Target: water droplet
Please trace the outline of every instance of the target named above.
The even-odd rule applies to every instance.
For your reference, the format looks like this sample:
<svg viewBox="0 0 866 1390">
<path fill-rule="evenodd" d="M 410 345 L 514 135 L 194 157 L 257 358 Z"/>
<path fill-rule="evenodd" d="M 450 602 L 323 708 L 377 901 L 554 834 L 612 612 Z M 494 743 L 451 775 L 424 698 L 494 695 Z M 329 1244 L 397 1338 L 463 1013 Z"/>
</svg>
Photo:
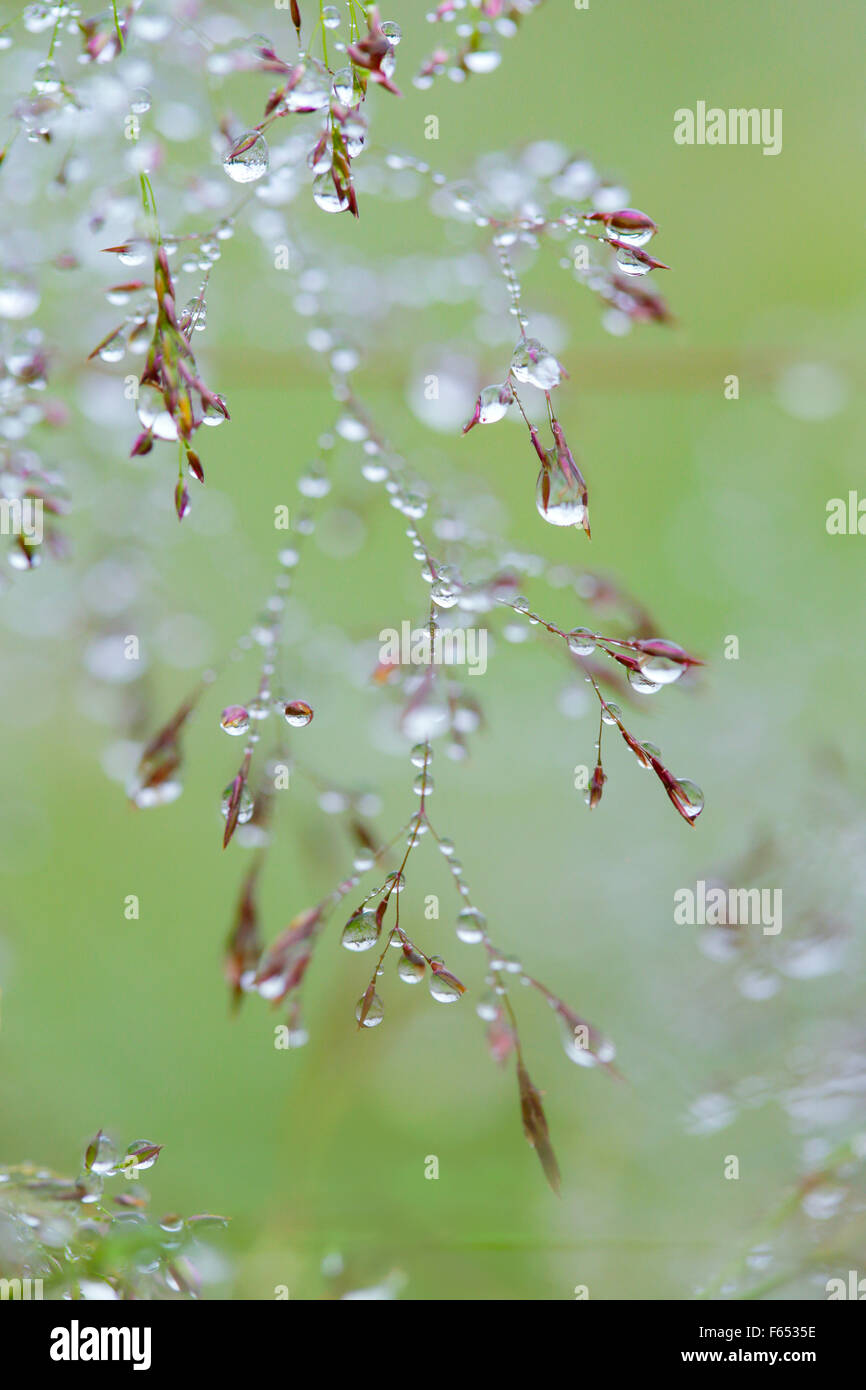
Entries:
<svg viewBox="0 0 866 1390">
<path fill-rule="evenodd" d="M 482 424 L 494 423 L 504 418 L 513 399 L 513 395 L 509 383 L 494 385 L 483 388 L 479 396 L 479 407 L 478 422 Z"/>
<path fill-rule="evenodd" d="M 244 787 L 241 794 L 237 818 L 238 824 L 245 824 L 252 818 L 254 811 L 254 800 L 248 789 Z M 221 812 L 224 818 L 228 819 L 232 799 L 234 791 L 234 783 L 229 783 L 223 791 L 221 803 Z"/>
<path fill-rule="evenodd" d="M 656 224 L 645 214 L 635 209 L 623 209 L 607 216 L 606 224 L 608 231 L 618 239 L 632 246 L 641 247 L 649 242 L 657 230 Z"/>
<path fill-rule="evenodd" d="M 567 642 L 570 650 L 578 656 L 589 656 L 596 650 L 596 640 L 589 628 L 579 626 L 568 633 Z"/>
<path fill-rule="evenodd" d="M 487 1022 L 491 1022 L 497 1019 L 499 1012 L 499 1003 L 496 994 L 492 992 L 488 992 L 480 998 L 476 1006 L 476 1012 L 479 1018 Z"/>
<path fill-rule="evenodd" d="M 586 519 L 585 487 L 578 478 L 566 473 L 557 459 L 555 450 L 550 450 L 548 456 L 550 460 L 549 467 L 539 469 L 536 488 L 536 506 L 541 517 L 549 523 L 560 527 L 571 526 L 582 527 Z"/>
<path fill-rule="evenodd" d="M 404 947 L 397 965 L 397 972 L 400 979 L 409 984 L 419 983 L 423 978 L 426 972 L 425 960 L 411 948 Z"/>
<path fill-rule="evenodd" d="M 370 1028 L 377 1026 L 382 1022 L 384 1015 L 384 1005 L 378 994 L 374 993 L 371 998 L 363 1022 L 363 1026 Z M 365 1001 L 363 997 L 356 1004 L 355 1014 L 356 1020 L 361 1021 Z"/>
<path fill-rule="evenodd" d="M 470 906 L 462 909 L 458 914 L 456 932 L 458 938 L 466 944 L 476 944 L 484 940 L 487 919 L 478 909 Z"/>
<path fill-rule="evenodd" d="M 225 708 L 222 712 L 220 720 L 220 726 L 228 734 L 234 736 L 240 736 L 247 732 L 250 726 L 250 717 L 249 712 L 245 707 L 238 705 L 232 705 Z"/>
<path fill-rule="evenodd" d="M 286 704 L 284 711 L 286 722 L 293 727 L 304 727 L 312 721 L 314 714 L 312 707 L 304 701 L 294 701 Z"/>
<path fill-rule="evenodd" d="M 165 407 L 162 393 L 154 386 L 146 385 L 140 389 L 137 406 L 138 419 L 144 428 L 150 430 L 156 438 L 168 441 L 176 441 L 179 437 L 176 423 Z"/>
<path fill-rule="evenodd" d="M 557 360 L 537 338 L 527 338 L 517 345 L 512 356 L 511 371 L 517 380 L 531 384 L 544 391 L 549 391 L 559 384 L 561 377 L 561 369 Z"/>
<path fill-rule="evenodd" d="M 405 876 L 400 872 L 390 872 L 386 877 L 385 882 L 386 891 L 389 890 L 395 893 L 401 893 L 405 886 Z"/>
<path fill-rule="evenodd" d="M 122 332 L 117 332 L 101 347 L 98 354 L 100 359 L 107 363 L 114 363 L 120 361 L 125 353 L 126 345 Z"/>
<path fill-rule="evenodd" d="M 310 112 L 321 109 L 329 105 L 331 86 L 331 76 L 322 65 L 309 61 L 301 77 L 286 95 L 285 102 L 287 109 L 294 112 Z"/>
<path fill-rule="evenodd" d="M 322 11 L 322 22 L 325 28 L 329 30 L 335 30 L 340 27 L 341 17 L 339 10 L 334 5 L 327 5 Z"/>
<path fill-rule="evenodd" d="M 413 766 L 417 768 L 423 768 L 426 762 L 432 762 L 433 750 L 423 743 L 418 743 L 412 749 L 410 755 L 410 760 Z"/>
<path fill-rule="evenodd" d="M 132 1169 L 137 1172 L 142 1172 L 154 1166 L 157 1160 L 158 1154 L 151 1152 L 157 1147 L 150 1142 L 141 1140 L 133 1143 L 126 1149 L 126 1156 L 121 1162 L 120 1167 L 127 1169 Z"/>
<path fill-rule="evenodd" d="M 617 267 L 623 274 L 631 276 L 641 276 L 648 273 L 652 267 L 631 249 L 627 247 L 617 247 L 615 259 Z"/>
<path fill-rule="evenodd" d="M 609 701 L 602 710 L 601 717 L 604 723 L 611 726 L 616 724 L 618 720 L 622 720 L 622 709 L 616 704 Z"/>
<path fill-rule="evenodd" d="M 431 796 L 434 790 L 434 784 L 428 773 L 423 773 L 414 779 L 413 784 L 413 789 L 416 794 L 420 796 Z"/>
<path fill-rule="evenodd" d="M 704 795 L 700 788 L 690 780 L 684 779 L 677 779 L 676 788 L 678 799 L 684 813 L 688 818 L 693 819 L 699 815 L 704 806 Z"/>
<path fill-rule="evenodd" d="M 132 113 L 138 115 L 142 115 L 149 111 L 152 103 L 151 93 L 143 87 L 139 87 L 130 92 L 129 108 Z"/>
<path fill-rule="evenodd" d="M 33 86 L 36 91 L 43 94 L 52 94 L 58 92 L 61 86 L 61 77 L 56 64 L 50 60 L 46 60 L 38 65 L 33 76 Z"/>
<path fill-rule="evenodd" d="M 649 679 L 644 669 L 642 668 L 637 670 L 633 669 L 629 669 L 627 673 L 627 678 L 632 688 L 639 693 L 656 693 L 661 687 L 661 685 Z"/>
<path fill-rule="evenodd" d="M 267 142 L 261 132 L 247 131 L 235 144 L 223 160 L 223 168 L 232 180 L 239 183 L 248 183 L 258 180 L 267 172 L 269 163 L 269 154 Z"/>
<path fill-rule="evenodd" d="M 116 1146 L 106 1135 L 101 1134 L 97 1142 L 95 1155 L 91 1164 L 91 1171 L 98 1174 L 105 1175 L 113 1172 L 116 1165 L 118 1156 Z"/>
<path fill-rule="evenodd" d="M 438 607 L 447 609 L 456 605 L 459 598 L 459 589 L 455 588 L 449 580 L 440 577 L 431 587 L 431 599 Z"/>
<path fill-rule="evenodd" d="M 323 173 L 314 179 L 312 186 L 314 200 L 320 209 L 329 213 L 339 213 L 346 210 L 349 206 L 349 197 L 343 192 L 339 191 L 335 185 L 330 173 Z"/>
<path fill-rule="evenodd" d="M 645 658 L 641 664 L 644 675 L 656 685 L 669 684 L 676 682 L 682 675 L 685 669 L 684 664 L 662 655 L 652 655 Z"/>
<path fill-rule="evenodd" d="M 318 499 L 327 495 L 331 489 L 331 481 L 323 471 L 311 467 L 298 479 L 297 486 L 302 495 L 311 498 Z"/>
<path fill-rule="evenodd" d="M 649 758 L 661 759 L 661 750 L 653 742 L 642 742 L 640 745 Z M 648 762 L 647 766 L 652 766 Z"/>
<path fill-rule="evenodd" d="M 402 38 L 402 31 L 399 25 L 393 21 L 385 21 L 380 25 L 383 34 L 388 40 L 392 47 L 396 47 L 400 42 Z"/>
<path fill-rule="evenodd" d="M 496 50 L 475 50 L 467 53 L 463 60 L 465 65 L 473 74 L 488 74 L 497 69 L 501 61 L 501 53 Z"/>
<path fill-rule="evenodd" d="M 348 950 L 356 952 L 361 952 L 372 948 L 378 940 L 380 933 L 380 926 L 377 921 L 375 912 L 368 909 L 363 909 L 354 914 L 344 926 L 340 943 Z"/>
<path fill-rule="evenodd" d="M 20 277 L 6 279 L 0 286 L 0 319 L 23 319 L 33 314 L 40 304 L 40 294 L 36 286 Z"/>
<path fill-rule="evenodd" d="M 333 80 L 333 89 L 334 95 L 340 104 L 348 107 L 356 104 L 357 96 L 355 85 L 354 72 L 351 67 L 345 67 L 335 72 Z"/>
<path fill-rule="evenodd" d="M 435 1001 L 445 1003 L 457 1002 L 461 996 L 461 991 L 455 982 L 445 972 L 431 970 L 429 982 L 429 991 Z"/>
</svg>

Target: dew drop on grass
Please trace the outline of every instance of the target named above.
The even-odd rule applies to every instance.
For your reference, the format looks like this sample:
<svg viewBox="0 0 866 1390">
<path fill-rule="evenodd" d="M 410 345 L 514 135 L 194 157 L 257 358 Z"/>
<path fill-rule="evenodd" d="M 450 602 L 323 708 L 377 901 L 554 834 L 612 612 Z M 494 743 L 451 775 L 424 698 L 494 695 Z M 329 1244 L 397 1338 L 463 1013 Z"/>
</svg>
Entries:
<svg viewBox="0 0 866 1390">
<path fill-rule="evenodd" d="M 46 60 L 38 65 L 33 76 L 33 86 L 36 91 L 42 94 L 52 94 L 57 92 L 61 85 L 61 77 L 56 64 L 51 60 Z"/>
<path fill-rule="evenodd" d="M 623 274 L 631 276 L 639 276 L 646 275 L 652 267 L 635 254 L 633 250 L 627 247 L 618 247 L 616 253 L 616 265 Z"/>
<path fill-rule="evenodd" d="M 96 1152 L 91 1164 L 91 1171 L 98 1174 L 105 1175 L 113 1171 L 117 1163 L 118 1157 L 117 1150 L 113 1142 L 105 1135 L 101 1133 L 96 1145 Z"/>
<path fill-rule="evenodd" d="M 26 6 L 23 12 L 23 19 L 24 27 L 31 33 L 41 33 L 55 23 L 55 6 L 47 3 L 33 3 Z"/>
<path fill-rule="evenodd" d="M 144 428 L 150 430 L 157 439 L 168 441 L 177 441 L 178 432 L 176 423 L 165 407 L 162 395 L 154 386 L 144 386 L 140 391 L 137 408 L 138 419 Z"/>
<path fill-rule="evenodd" d="M 237 819 L 238 824 L 245 824 L 252 818 L 254 811 L 254 798 L 245 786 L 241 794 Z M 221 812 L 224 818 L 228 819 L 234 788 L 234 783 L 229 783 L 223 791 L 221 803 Z"/>
<path fill-rule="evenodd" d="M 238 705 L 232 705 L 225 708 L 222 712 L 220 720 L 220 726 L 228 734 L 232 736 L 240 736 L 247 732 L 250 726 L 250 717 L 249 712 L 245 707 Z"/>
<path fill-rule="evenodd" d="M 447 609 L 456 605 L 459 598 L 459 590 L 455 589 L 447 579 L 439 578 L 433 585 L 431 589 L 431 599 L 438 607 Z"/>
<path fill-rule="evenodd" d="M 639 693 L 655 693 L 661 688 L 661 684 L 650 680 L 645 670 L 641 669 L 637 670 L 629 669 L 627 673 L 627 678 L 630 685 L 633 689 Z"/>
<path fill-rule="evenodd" d="M 183 787 L 179 780 L 169 778 L 152 786 L 135 788 L 130 794 L 130 798 L 139 809 L 148 809 L 169 804 L 178 799 L 182 793 Z"/>
<path fill-rule="evenodd" d="M 130 110 L 133 114 L 140 115 L 147 113 L 150 109 L 152 100 L 150 92 L 146 88 L 138 87 L 132 91 L 130 95 L 129 106 Z"/>
<path fill-rule="evenodd" d="M 541 468 L 538 475 L 536 490 L 536 506 L 541 517 L 550 524 L 560 527 L 573 526 L 582 527 L 587 515 L 583 488 L 578 481 L 567 478 L 561 467 L 555 466 L 549 469 Z"/>
<path fill-rule="evenodd" d="M 333 89 L 334 95 L 339 103 L 344 106 L 350 106 L 354 104 L 354 76 L 353 71 L 349 66 L 336 71 L 333 80 Z"/>
<path fill-rule="evenodd" d="M 33 314 L 40 304 L 40 294 L 37 288 L 26 280 L 15 277 L 6 280 L 0 286 L 0 318 L 16 320 L 26 318 Z"/>
<path fill-rule="evenodd" d="M 336 6 L 328 5 L 322 11 L 322 22 L 325 28 L 329 30 L 335 30 L 340 27 L 341 19 L 340 13 Z"/>
<path fill-rule="evenodd" d="M 657 655 L 647 657 L 642 663 L 642 671 L 647 678 L 657 685 L 674 683 L 681 677 L 685 669 L 684 665 L 664 656 Z"/>
<path fill-rule="evenodd" d="M 699 815 L 704 806 L 704 795 L 700 788 L 693 782 L 687 779 L 677 779 L 676 785 L 678 789 L 678 798 L 683 811 L 688 818 L 693 819 Z"/>
<path fill-rule="evenodd" d="M 309 724 L 315 715 L 311 706 L 305 702 L 298 700 L 285 704 L 284 715 L 287 723 L 292 727 L 303 727 Z"/>
<path fill-rule="evenodd" d="M 499 1013 L 499 1004 L 496 995 L 492 992 L 487 992 L 478 1002 L 476 1006 L 476 1013 L 483 1021 L 490 1022 L 495 1021 Z"/>
<path fill-rule="evenodd" d="M 459 988 L 447 977 L 435 971 L 431 971 L 429 982 L 429 990 L 432 998 L 438 1002 L 445 1003 L 458 1002 L 461 996 Z"/>
<path fill-rule="evenodd" d="M 363 1026 L 369 1028 L 377 1027 L 382 1021 L 384 1016 L 384 1005 L 378 994 L 374 993 L 369 1003 L 366 1014 L 363 1019 Z M 355 1012 L 356 1019 L 361 1022 L 365 999 L 363 997 L 357 1001 Z"/>
<path fill-rule="evenodd" d="M 115 363 L 121 360 L 125 354 L 126 346 L 122 333 L 118 332 L 111 337 L 100 349 L 98 355 L 101 360 L 107 363 Z"/>
<path fill-rule="evenodd" d="M 596 646 L 595 638 L 589 629 L 585 627 L 578 627 L 569 632 L 567 642 L 570 650 L 575 654 L 581 656 L 588 656 L 594 653 Z"/>
<path fill-rule="evenodd" d="M 601 718 L 604 723 L 610 726 L 615 725 L 622 717 L 622 712 L 620 707 L 616 703 L 609 702 L 602 710 Z"/>
<path fill-rule="evenodd" d="M 269 164 L 269 154 L 267 142 L 261 132 L 247 131 L 236 143 L 223 159 L 223 167 L 228 176 L 236 183 L 249 183 L 258 180 L 267 172 Z"/>
<path fill-rule="evenodd" d="M 404 950 L 401 955 L 397 965 L 397 972 L 400 979 L 404 982 L 410 984 L 415 984 L 423 980 L 426 970 L 425 960 L 413 950 L 408 953 Z"/>
<path fill-rule="evenodd" d="M 530 384 L 544 391 L 548 391 L 560 383 L 561 377 L 561 369 L 559 363 L 537 338 L 528 338 L 517 345 L 512 356 L 511 371 L 517 380 Z"/>
<path fill-rule="evenodd" d="M 462 909 L 458 914 L 456 932 L 459 939 L 466 944 L 477 944 L 484 939 L 486 924 L 486 917 L 476 908 L 470 906 Z"/>
<path fill-rule="evenodd" d="M 465 55 L 464 60 L 465 65 L 473 74 L 488 74 L 497 69 L 501 61 L 501 53 L 496 50 L 476 50 Z"/>
<path fill-rule="evenodd" d="M 377 921 L 375 912 L 369 909 L 363 909 L 352 916 L 343 928 L 341 943 L 345 949 L 355 952 L 361 952 L 372 948 L 376 943 L 380 934 L 380 926 Z"/>
<path fill-rule="evenodd" d="M 142 1172 L 154 1166 L 158 1155 L 151 1152 L 155 1147 L 151 1142 L 140 1140 L 133 1143 L 127 1148 L 126 1156 L 121 1162 L 120 1166 L 127 1169 L 131 1168 L 138 1172 Z M 149 1156 L 139 1157 L 146 1154 Z"/>
<path fill-rule="evenodd" d="M 320 209 L 328 213 L 339 213 L 345 211 L 349 206 L 349 198 L 337 189 L 330 174 L 325 172 L 314 179 L 312 186 L 314 200 Z"/>
<path fill-rule="evenodd" d="M 479 398 L 479 423 L 484 424 L 499 422 L 507 413 L 508 407 L 511 402 L 511 390 L 507 385 L 492 385 L 482 389 Z"/>
</svg>

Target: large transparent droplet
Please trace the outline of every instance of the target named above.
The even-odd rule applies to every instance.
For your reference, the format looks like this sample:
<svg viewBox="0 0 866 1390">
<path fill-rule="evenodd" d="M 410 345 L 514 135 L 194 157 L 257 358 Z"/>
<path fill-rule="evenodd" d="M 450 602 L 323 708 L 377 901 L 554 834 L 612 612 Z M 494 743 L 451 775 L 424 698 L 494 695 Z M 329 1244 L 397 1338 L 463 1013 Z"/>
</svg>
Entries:
<svg viewBox="0 0 866 1390">
<path fill-rule="evenodd" d="M 238 824 L 245 824 L 252 818 L 254 811 L 254 798 L 245 786 L 241 793 L 237 818 Z M 234 783 L 229 783 L 223 793 L 221 803 L 221 813 L 226 820 L 229 816 L 234 788 Z"/>
<path fill-rule="evenodd" d="M 374 993 L 370 999 L 366 1014 L 363 1018 L 363 1026 L 369 1028 L 377 1027 L 382 1021 L 384 1016 L 384 1005 L 378 994 Z M 363 997 L 356 1004 L 355 1016 L 359 1023 L 361 1022 L 365 1001 Z"/>
<path fill-rule="evenodd" d="M 438 1002 L 447 1003 L 458 1002 L 461 996 L 461 991 L 449 977 L 441 972 L 431 971 L 429 982 L 429 990 L 432 998 Z"/>
<path fill-rule="evenodd" d="M 477 50 L 466 54 L 463 60 L 465 67 L 474 74 L 487 74 L 493 72 L 500 65 L 502 54 L 497 50 Z"/>
<path fill-rule="evenodd" d="M 138 400 L 137 409 L 138 418 L 144 428 L 151 431 L 155 438 L 175 442 L 178 438 L 177 424 L 165 407 L 162 393 L 155 387 L 148 385 L 141 388 Z"/>
<path fill-rule="evenodd" d="M 512 356 L 511 371 L 517 380 L 531 384 L 544 391 L 549 391 L 559 384 L 561 377 L 561 369 L 557 360 L 537 338 L 527 338 L 517 345 Z"/>
<path fill-rule="evenodd" d="M 321 210 L 330 213 L 339 213 L 346 210 L 349 206 L 348 196 L 338 191 L 330 174 L 324 173 L 315 178 L 312 185 L 314 201 Z"/>
<path fill-rule="evenodd" d="M 284 715 L 287 723 L 292 727 L 304 727 L 312 721 L 314 714 L 312 707 L 304 701 L 296 700 L 285 705 Z"/>
<path fill-rule="evenodd" d="M 345 949 L 356 952 L 362 952 L 372 948 L 378 940 L 380 932 L 380 926 L 377 921 L 375 912 L 369 909 L 363 909 L 352 916 L 343 928 L 341 943 Z"/>
<path fill-rule="evenodd" d="M 220 727 L 231 736 L 240 736 L 247 732 L 250 726 L 250 717 L 249 712 L 245 707 L 238 705 L 233 705 L 223 709 L 220 720 Z"/>
<path fill-rule="evenodd" d="M 684 815 L 691 819 L 695 819 L 701 812 L 704 806 L 704 794 L 696 784 L 687 779 L 677 779 L 676 784 L 677 801 Z"/>
<path fill-rule="evenodd" d="M 554 462 L 549 468 L 542 467 L 539 472 L 536 489 L 536 506 L 541 517 L 548 522 L 559 527 L 574 526 L 583 526 L 586 516 L 585 489 L 579 481 L 568 476 L 558 463 Z"/>
<path fill-rule="evenodd" d="M 459 912 L 457 920 L 456 933 L 459 939 L 466 944 L 478 944 L 484 939 L 486 926 L 486 917 L 477 908 L 469 906 Z"/>
<path fill-rule="evenodd" d="M 593 654 L 596 648 L 596 640 L 591 631 L 585 627 L 578 627 L 569 632 L 567 639 L 569 649 L 575 654 L 581 656 L 588 656 Z"/>
<path fill-rule="evenodd" d="M 237 183 L 248 183 L 256 181 L 266 174 L 269 164 L 269 152 L 266 140 L 260 132 L 248 131 L 238 140 L 223 160 L 223 168 L 230 178 Z"/>
</svg>

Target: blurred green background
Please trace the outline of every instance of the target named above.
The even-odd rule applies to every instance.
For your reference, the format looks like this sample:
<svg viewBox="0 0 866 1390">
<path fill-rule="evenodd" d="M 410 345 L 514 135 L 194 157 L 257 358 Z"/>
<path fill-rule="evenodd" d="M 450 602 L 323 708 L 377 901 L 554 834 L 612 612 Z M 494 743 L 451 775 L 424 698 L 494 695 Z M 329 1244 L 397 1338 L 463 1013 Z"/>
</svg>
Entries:
<svg viewBox="0 0 866 1390">
<path fill-rule="evenodd" d="M 151 663 L 145 680 L 149 728 L 178 704 L 195 674 L 158 659 L 165 618 L 187 614 L 215 656 L 246 627 L 272 583 L 274 504 L 297 505 L 296 481 L 334 415 L 320 367 L 262 249 L 241 229 L 212 275 L 208 331 L 196 345 L 209 382 L 228 396 L 234 421 L 205 439 L 208 487 L 182 529 L 168 509 L 173 451 L 134 475 L 126 459 L 133 424 L 106 424 L 80 508 L 65 525 L 77 552 L 68 569 L 48 563 L 4 596 L 4 787 L 0 837 L 0 1139 L 5 1162 L 30 1157 L 67 1171 L 96 1127 L 166 1146 L 148 1181 L 157 1207 L 228 1215 L 226 1286 L 240 1299 L 322 1295 L 321 1258 L 338 1250 L 357 1286 L 401 1269 L 408 1299 L 569 1299 L 582 1283 L 594 1298 L 686 1298 L 754 1240 L 758 1223 L 801 1169 L 803 1142 L 779 1105 L 791 1057 L 854 1014 L 863 884 L 819 849 L 859 823 L 864 768 L 858 698 L 864 678 L 861 538 L 826 535 L 825 502 L 861 486 L 864 437 L 861 262 L 863 121 L 853 99 L 861 84 L 862 18 L 845 5 L 592 2 L 585 12 L 552 0 L 527 20 L 493 75 L 417 92 L 409 78 L 435 34 L 406 3 L 382 13 L 404 26 L 398 73 L 404 101 L 374 91 L 371 149 L 399 145 L 459 178 L 483 152 L 549 138 L 586 152 L 656 219 L 674 325 L 608 336 L 593 301 L 543 254 L 525 274 L 526 305 L 567 325 L 560 413 L 590 482 L 594 539 L 542 526 L 533 505 L 534 467 L 519 428 L 432 435 L 407 407 L 406 389 L 439 347 L 471 344 L 473 313 L 464 305 L 411 312 L 357 378 L 391 437 L 425 477 L 470 478 L 501 496 L 513 546 L 613 574 L 645 602 L 666 635 L 707 658 L 698 687 L 666 691 L 631 715 L 631 725 L 706 792 L 706 812 L 690 831 L 620 745 L 608 744 L 605 800 L 591 817 L 573 784 L 573 765 L 591 761 L 596 718 L 566 719 L 556 705 L 565 675 L 540 640 L 498 648 L 478 689 L 488 723 L 464 766 L 437 759 L 434 822 L 453 838 L 494 937 L 616 1041 L 625 1083 L 571 1065 L 541 1000 L 519 1000 L 528 1065 L 544 1099 L 565 1181 L 557 1203 L 521 1135 L 515 1084 L 489 1061 L 474 1006 L 480 962 L 452 936 L 453 892 L 439 855 L 422 845 L 402 908 L 471 988 L 453 1011 L 387 980 L 384 1026 L 359 1037 L 351 1011 L 370 971 L 325 937 L 309 977 L 307 1048 L 275 1051 L 270 1013 L 254 998 L 229 1018 L 219 959 L 245 856 L 220 850 L 215 797 L 236 766 L 216 716 L 253 682 L 224 679 L 188 738 L 186 794 L 172 807 L 137 814 L 99 765 L 125 707 L 82 669 L 90 632 L 71 595 L 92 564 L 139 546 L 150 578 L 133 606 Z M 363 522 L 364 545 L 344 559 L 309 544 L 294 589 L 313 627 L 297 653 L 316 720 L 296 741 L 298 756 L 327 777 L 381 789 L 385 835 L 412 811 L 408 759 L 384 754 L 369 735 L 382 693 L 337 679 L 312 640 L 344 627 L 356 641 L 422 613 L 423 596 L 399 519 L 345 456 L 323 508 L 349 507 Z M 792 922 L 803 882 L 838 897 L 853 933 L 845 974 L 791 981 L 766 1001 L 747 1000 L 672 916 L 672 892 L 733 863 L 766 831 L 796 865 L 811 846 L 813 874 L 792 878 L 784 906 Z M 282 811 L 262 895 L 269 938 L 348 870 L 351 850 L 299 779 Z M 360 218 L 304 219 L 354 260 L 439 251 L 446 232 L 420 197 L 397 203 L 366 197 Z M 775 159 L 752 147 L 677 147 L 672 113 L 695 103 L 784 109 L 784 149 Z M 74 405 L 83 358 L 111 319 L 65 280 L 46 304 L 62 393 Z M 714 1133 L 688 1134 L 689 1106 L 759 1073 L 771 1095 Z M 564 625 L 592 620 L 542 584 L 529 598 Z M 243 5 L 244 22 L 292 47 L 269 5 Z M 266 84 L 242 78 L 230 99 L 254 118 Z M 483 381 L 501 379 L 502 349 L 479 347 Z M 425 894 L 441 894 L 442 920 L 422 922 Z M 76 476 L 75 444 L 58 436 L 59 460 Z M 722 1180 L 726 1154 L 740 1156 L 740 1181 Z M 124 920 L 125 895 L 140 895 L 141 920 Z M 440 118 L 433 152 L 422 137 L 427 114 Z M 739 661 L 723 659 L 727 635 L 739 637 Z M 480 249 L 484 235 L 468 227 L 459 244 Z M 423 1177 L 429 1154 L 441 1163 L 438 1182 Z M 723 396 L 730 373 L 739 375 L 739 400 Z M 135 507 L 145 485 L 160 505 Z"/>
</svg>

